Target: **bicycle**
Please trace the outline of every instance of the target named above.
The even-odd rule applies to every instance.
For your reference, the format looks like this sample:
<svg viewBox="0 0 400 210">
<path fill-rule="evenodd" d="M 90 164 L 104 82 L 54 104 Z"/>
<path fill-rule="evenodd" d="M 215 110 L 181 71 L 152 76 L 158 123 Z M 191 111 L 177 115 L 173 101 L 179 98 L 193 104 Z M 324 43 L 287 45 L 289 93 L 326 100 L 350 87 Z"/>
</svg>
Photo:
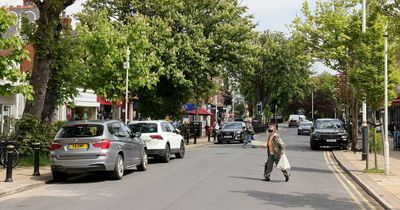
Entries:
<svg viewBox="0 0 400 210">
<path fill-rule="evenodd" d="M 16 142 L 1 140 L 0 143 L 0 164 L 4 166 L 2 167 L 5 168 L 7 167 L 8 159 L 7 149 L 7 145 L 11 144 L 14 145 L 14 150 L 12 158 L 12 168 L 16 167 L 18 165 L 19 159 L 19 154 Z"/>
</svg>

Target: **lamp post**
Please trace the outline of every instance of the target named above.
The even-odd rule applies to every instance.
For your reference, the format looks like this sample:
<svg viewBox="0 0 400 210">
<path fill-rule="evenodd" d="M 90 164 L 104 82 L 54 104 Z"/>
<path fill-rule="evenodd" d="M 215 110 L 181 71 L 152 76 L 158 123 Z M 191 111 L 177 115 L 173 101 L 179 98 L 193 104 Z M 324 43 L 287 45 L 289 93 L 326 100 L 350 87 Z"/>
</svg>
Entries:
<svg viewBox="0 0 400 210">
<path fill-rule="evenodd" d="M 389 175 L 389 168 L 390 170 L 389 163 L 389 153 L 388 132 L 388 54 L 387 50 L 388 46 L 388 38 L 387 25 L 385 25 L 384 38 L 384 89 L 384 167 L 385 175 Z"/>
<path fill-rule="evenodd" d="M 312 117 L 311 118 L 313 122 L 314 118 L 314 99 L 313 92 L 312 90 L 311 97 L 312 97 L 311 100 L 312 100 L 311 102 L 312 108 L 311 106 Z"/>
<path fill-rule="evenodd" d="M 366 160 L 366 168 L 367 170 L 369 166 L 368 165 L 369 160 L 368 159 L 368 134 L 367 115 L 367 108 L 365 98 L 362 104 L 362 149 L 362 160 Z M 362 5 L 362 33 L 365 33 L 366 29 L 366 0 L 363 0 Z"/>
<path fill-rule="evenodd" d="M 128 120 L 128 105 L 129 101 L 128 96 L 128 92 L 129 74 L 129 69 L 130 65 L 129 61 L 130 51 L 128 46 L 126 49 L 126 62 L 124 62 L 124 69 L 126 69 L 126 73 L 125 90 L 125 124 L 127 124 Z"/>
</svg>

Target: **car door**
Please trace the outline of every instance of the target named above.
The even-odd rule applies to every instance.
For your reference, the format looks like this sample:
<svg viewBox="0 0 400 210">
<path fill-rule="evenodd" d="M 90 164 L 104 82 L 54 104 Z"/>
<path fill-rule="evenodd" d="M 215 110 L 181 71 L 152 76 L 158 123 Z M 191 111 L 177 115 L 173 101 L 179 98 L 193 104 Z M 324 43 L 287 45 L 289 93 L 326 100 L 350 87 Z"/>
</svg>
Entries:
<svg viewBox="0 0 400 210">
<path fill-rule="evenodd" d="M 131 139 L 128 135 L 124 129 L 124 126 L 122 122 L 116 122 L 111 124 L 114 131 L 114 134 L 118 139 L 121 145 L 121 148 L 124 154 L 124 157 L 125 165 L 132 165 L 133 163 L 133 145 Z"/>
<path fill-rule="evenodd" d="M 129 140 L 129 144 L 128 148 L 129 148 L 131 152 L 130 152 L 132 156 L 131 156 L 133 164 L 135 165 L 139 164 L 141 159 L 142 149 L 144 145 L 143 141 L 141 141 L 141 139 L 134 136 L 134 135 L 129 128 L 129 127 L 124 124 L 123 127 L 124 130 L 127 134 Z"/>
<path fill-rule="evenodd" d="M 166 122 L 167 129 L 170 134 L 171 138 L 171 148 L 174 149 L 179 149 L 180 147 L 180 143 L 181 139 L 182 139 L 180 135 L 174 132 L 174 129 L 172 125 L 168 122 Z"/>
</svg>

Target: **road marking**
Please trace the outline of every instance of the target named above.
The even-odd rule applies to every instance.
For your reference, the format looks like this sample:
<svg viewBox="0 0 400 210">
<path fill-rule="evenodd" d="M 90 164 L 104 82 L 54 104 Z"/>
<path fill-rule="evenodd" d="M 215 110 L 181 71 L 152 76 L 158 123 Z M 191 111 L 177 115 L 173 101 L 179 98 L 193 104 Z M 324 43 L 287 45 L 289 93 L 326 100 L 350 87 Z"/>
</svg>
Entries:
<svg viewBox="0 0 400 210">
<path fill-rule="evenodd" d="M 330 159 L 328 151 L 324 151 L 323 154 L 329 168 L 333 173 L 336 177 L 337 179 L 342 185 L 346 190 L 352 199 L 357 203 L 361 210 L 362 209 L 367 209 L 360 201 L 349 187 L 345 182 L 347 182 L 350 186 L 352 185 L 342 173 L 339 169 L 333 166 L 335 166 L 334 162 Z M 354 191 L 358 193 L 359 196 L 363 198 L 363 197 L 359 192 L 353 185 L 352 187 Z M 371 205 L 368 206 L 372 207 Z"/>
</svg>

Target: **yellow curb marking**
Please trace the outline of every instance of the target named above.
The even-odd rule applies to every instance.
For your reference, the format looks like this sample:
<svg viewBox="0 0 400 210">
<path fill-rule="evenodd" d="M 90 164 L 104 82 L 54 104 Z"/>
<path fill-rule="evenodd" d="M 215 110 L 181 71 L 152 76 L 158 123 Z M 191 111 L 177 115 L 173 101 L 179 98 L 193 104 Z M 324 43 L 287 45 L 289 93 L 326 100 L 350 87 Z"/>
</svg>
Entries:
<svg viewBox="0 0 400 210">
<path fill-rule="evenodd" d="M 366 200 L 358 190 L 343 174 L 338 168 L 338 166 L 336 166 L 331 158 L 330 154 L 328 151 L 324 151 L 323 154 L 329 168 L 334 174 L 338 180 L 346 190 L 352 198 L 358 205 L 361 209 L 366 209 L 365 207 L 354 194 L 353 191 L 357 193 L 360 198 L 366 203 L 367 203 L 369 208 L 367 209 L 375 209 L 370 203 L 370 202 Z M 348 187 L 349 185 L 352 189 L 352 190 Z M 347 183 L 348 185 L 345 184 Z"/>
</svg>

